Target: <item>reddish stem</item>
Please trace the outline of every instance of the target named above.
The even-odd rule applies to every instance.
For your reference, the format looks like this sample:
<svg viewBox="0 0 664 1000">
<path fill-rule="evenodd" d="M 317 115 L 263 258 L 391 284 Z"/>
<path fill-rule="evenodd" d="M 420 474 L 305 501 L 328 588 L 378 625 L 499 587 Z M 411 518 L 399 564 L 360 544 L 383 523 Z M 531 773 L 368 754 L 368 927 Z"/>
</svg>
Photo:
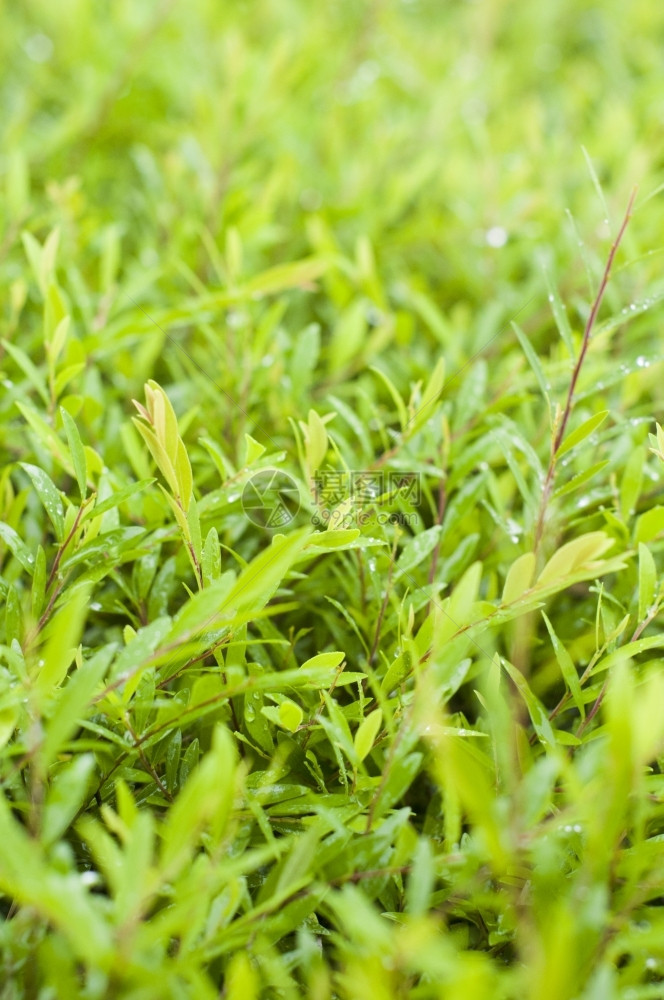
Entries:
<svg viewBox="0 0 664 1000">
<path fill-rule="evenodd" d="M 600 284 L 585 325 L 581 347 L 573 372 L 562 417 L 552 443 L 551 456 L 542 495 L 535 537 L 535 548 L 537 548 L 541 539 L 546 508 L 552 488 L 555 471 L 557 453 L 562 443 L 573 406 L 575 390 L 582 366 L 588 350 L 592 334 L 608 283 L 615 257 L 631 217 L 637 191 L 636 186 L 632 192 L 619 230 L 609 252 Z"/>
</svg>

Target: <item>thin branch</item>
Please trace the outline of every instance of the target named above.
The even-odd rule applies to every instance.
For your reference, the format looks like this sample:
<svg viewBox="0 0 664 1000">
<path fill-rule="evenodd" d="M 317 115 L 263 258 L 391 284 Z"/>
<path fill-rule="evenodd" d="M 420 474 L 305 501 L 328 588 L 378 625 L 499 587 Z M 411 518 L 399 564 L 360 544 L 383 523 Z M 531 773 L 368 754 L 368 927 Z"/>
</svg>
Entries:
<svg viewBox="0 0 664 1000">
<path fill-rule="evenodd" d="M 589 314 L 584 330 L 581 347 L 572 375 L 564 408 L 556 433 L 552 440 L 551 455 L 542 494 L 536 527 L 534 548 L 537 550 L 542 538 L 545 515 L 554 480 L 557 454 L 562 443 L 573 408 L 576 385 L 588 350 L 592 334 L 609 280 L 615 257 L 631 217 L 637 191 L 636 186 L 632 192 L 619 230 L 609 252 L 600 284 Z"/>
</svg>

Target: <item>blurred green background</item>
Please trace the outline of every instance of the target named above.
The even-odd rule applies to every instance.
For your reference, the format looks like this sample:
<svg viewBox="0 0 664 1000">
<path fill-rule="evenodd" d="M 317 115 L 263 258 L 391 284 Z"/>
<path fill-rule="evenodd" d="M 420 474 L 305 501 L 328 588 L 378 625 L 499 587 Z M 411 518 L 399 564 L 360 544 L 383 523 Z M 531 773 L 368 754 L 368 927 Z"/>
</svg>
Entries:
<svg viewBox="0 0 664 1000">
<path fill-rule="evenodd" d="M 179 381 L 183 364 L 144 313 L 166 328 L 185 328 L 193 355 L 234 399 L 245 398 L 247 376 L 264 355 L 281 357 L 279 342 L 257 341 L 251 358 L 244 355 L 246 312 L 231 313 L 225 328 L 202 334 L 196 309 L 174 317 L 152 311 L 179 307 L 185 298 L 231 286 L 274 266 L 312 254 L 336 255 L 339 271 L 326 279 L 325 296 L 294 297 L 285 320 L 293 332 L 319 321 L 325 334 L 358 295 L 397 320 L 356 358 L 356 369 L 386 352 L 388 368 L 395 368 L 394 351 L 414 351 L 420 365 L 428 369 L 441 342 L 458 367 L 518 312 L 541 348 L 549 344 L 555 329 L 546 300 L 545 266 L 568 303 L 584 308 L 590 294 L 583 259 L 593 287 L 608 246 L 607 214 L 614 232 L 632 186 L 640 184 L 640 202 L 663 181 L 661 143 L 664 97 L 661 45 L 664 34 L 664 9 L 646 0 L 623 3 L 394 2 L 305 4 L 291 0 L 91 4 L 78 0 L 49 3 L 3 4 L 0 27 L 4 237 L 0 273 L 11 334 L 27 293 L 20 286 L 25 257 L 18 236 L 24 226 L 42 240 L 55 225 L 60 229 L 61 278 L 87 358 L 93 354 L 125 398 L 151 376 Z M 651 255 L 615 302 L 637 297 L 659 277 L 660 199 L 645 203 L 626 243 L 628 258 Z M 317 381 L 343 382 L 353 366 L 353 344 Z M 295 412 L 302 399 L 281 395 L 272 407 L 265 386 L 263 419 Z M 369 337 L 352 313 L 338 338 Z M 193 401 L 200 390 L 199 377 L 189 364 Z M 380 321 L 368 310 L 368 327 Z"/>
<path fill-rule="evenodd" d="M 634 182 L 647 192 L 661 180 L 664 100 L 661 46 L 664 35 L 664 9 L 650 2 L 549 2 L 528 5 L 505 2 L 329 2 L 315 5 L 283 0 L 253 2 L 86 3 L 82 0 L 2 5 L 2 164 L 10 185 L 10 219 L 28 209 L 16 157 L 28 160 L 30 204 L 44 226 L 59 220 L 85 252 L 99 245 L 103 226 L 117 225 L 127 258 L 141 250 L 141 263 L 170 273 L 176 257 L 194 264 L 201 253 L 200 225 L 218 240 L 229 226 L 237 226 L 247 247 L 248 264 L 290 258 L 308 248 L 307 223 L 320 214 L 346 246 L 360 234 L 368 234 L 388 269 L 406 262 L 449 298 L 485 296 L 501 278 L 519 279 L 541 244 L 559 243 L 566 207 L 572 210 L 586 234 L 602 221 L 581 148 L 585 145 L 614 205 L 623 203 Z M 496 225 L 507 230 L 514 253 L 490 253 L 483 235 Z"/>
</svg>

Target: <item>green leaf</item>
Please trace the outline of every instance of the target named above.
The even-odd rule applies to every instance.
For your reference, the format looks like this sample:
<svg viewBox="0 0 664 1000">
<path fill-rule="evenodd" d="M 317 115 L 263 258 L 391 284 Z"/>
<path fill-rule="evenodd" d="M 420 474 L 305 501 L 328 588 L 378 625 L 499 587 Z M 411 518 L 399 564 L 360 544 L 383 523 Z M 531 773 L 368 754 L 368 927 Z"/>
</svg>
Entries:
<svg viewBox="0 0 664 1000">
<path fill-rule="evenodd" d="M 181 440 L 179 435 L 177 418 L 169 398 L 160 385 L 156 381 L 149 379 L 145 386 L 146 403 L 152 419 L 154 432 L 161 446 L 172 464 L 177 464 L 178 453 Z"/>
<path fill-rule="evenodd" d="M 301 666 L 302 669 L 312 669 L 323 668 L 328 669 L 338 667 L 343 661 L 346 654 L 342 651 L 331 651 L 318 654 L 305 661 Z"/>
<path fill-rule="evenodd" d="M 636 523 L 635 538 L 637 542 L 647 543 L 664 533 L 664 506 L 656 505 L 644 512 L 638 519 Z"/>
<path fill-rule="evenodd" d="M 554 651 L 566 685 L 581 716 L 585 719 L 585 707 L 581 687 L 577 670 L 567 650 L 558 637 L 547 615 L 542 611 L 543 617 L 553 645 Z"/>
<path fill-rule="evenodd" d="M 202 553 L 202 569 L 204 578 L 207 583 L 219 578 L 221 571 L 221 559 L 218 532 L 215 527 L 212 527 L 207 534 Z"/>
<path fill-rule="evenodd" d="M 548 270 L 545 270 L 545 275 L 548 292 L 549 301 L 557 328 L 571 358 L 574 358 L 574 349 L 571 328 L 564 304 Z"/>
<path fill-rule="evenodd" d="M 512 322 L 511 325 L 523 350 L 536 378 L 542 394 L 546 397 L 550 391 L 550 387 L 547 380 L 540 360 L 527 335 L 516 323 Z"/>
<path fill-rule="evenodd" d="M 367 322 L 366 317 L 366 303 L 362 298 L 352 303 L 341 315 L 334 329 L 329 347 L 330 366 L 334 372 L 343 368 L 353 360 L 361 352 L 366 339 Z"/>
<path fill-rule="evenodd" d="M 577 428 L 564 438 L 556 453 L 556 459 L 558 459 L 570 451 L 593 433 L 605 420 L 609 412 L 608 409 L 597 413 L 592 416 L 585 421 Z"/>
<path fill-rule="evenodd" d="M 162 828 L 161 866 L 168 878 L 173 878 L 192 857 L 200 835 L 205 827 L 209 827 L 214 842 L 218 842 L 225 830 L 230 816 L 235 785 L 236 755 L 231 737 L 224 727 L 218 725 L 214 731 L 211 749 L 190 775 L 178 797 L 170 809 Z"/>
<path fill-rule="evenodd" d="M 188 511 L 191 503 L 193 486 L 193 479 L 190 461 L 183 441 L 179 439 L 177 445 L 177 450 L 175 462 L 175 473 L 177 478 L 178 490 L 182 505 L 185 511 Z"/>
<path fill-rule="evenodd" d="M 87 466 L 85 454 L 82 442 L 75 422 L 69 413 L 62 407 L 60 407 L 60 413 L 66 434 L 73 467 L 79 489 L 81 499 L 84 500 L 87 492 Z"/>
<path fill-rule="evenodd" d="M 251 435 L 245 433 L 245 447 L 246 455 L 244 465 L 246 466 L 250 466 L 262 456 L 266 450 L 265 446 L 256 441 Z"/>
<path fill-rule="evenodd" d="M 94 656 L 75 671 L 60 694 L 54 709 L 45 727 L 45 735 L 38 756 L 42 772 L 45 772 L 67 741 L 80 726 L 81 718 L 86 714 L 86 710 L 92 711 L 91 699 L 107 670 L 116 649 L 115 644 L 109 644 L 98 651 Z"/>
<path fill-rule="evenodd" d="M 413 854 L 413 860 L 406 891 L 407 911 L 415 917 L 424 917 L 430 907 L 431 897 L 436 881 L 436 874 L 434 852 L 430 840 L 424 836 L 420 836 Z"/>
<path fill-rule="evenodd" d="M 73 467 L 70 462 L 62 442 L 51 426 L 46 423 L 33 407 L 26 403 L 16 401 L 16 406 L 46 449 L 67 472 L 71 474 Z"/>
<path fill-rule="evenodd" d="M 634 511 L 641 492 L 643 477 L 643 469 L 645 456 L 643 448 L 637 447 L 631 453 L 626 463 L 620 485 L 620 512 L 623 520 L 627 521 Z"/>
<path fill-rule="evenodd" d="M 44 606 L 46 580 L 46 559 L 45 552 L 41 544 L 37 550 L 31 590 L 31 607 L 33 618 L 38 622 Z"/>
<path fill-rule="evenodd" d="M 593 163 L 586 147 L 582 144 L 581 148 L 592 182 L 599 199 L 602 208 L 603 214 L 608 223 L 610 215 L 602 187 Z"/>
<path fill-rule="evenodd" d="M 11 738 L 13 734 L 20 716 L 19 706 L 11 706 L 0 708 L 0 749 L 4 747 Z"/>
<path fill-rule="evenodd" d="M 306 430 L 306 449 L 307 467 L 309 475 L 313 477 L 325 458 L 328 446 L 328 437 L 325 424 L 316 411 L 310 408 Z"/>
<path fill-rule="evenodd" d="M 557 499 L 573 492 L 581 487 L 609 464 L 608 460 L 604 460 L 593 464 L 588 468 L 573 476 L 568 482 L 556 489 L 553 495 L 554 499 Z"/>
<path fill-rule="evenodd" d="M 0 855 L 0 886 L 4 892 L 21 904 L 34 909 L 42 918 L 56 927 L 70 944 L 77 956 L 96 967 L 109 967 L 112 962 L 111 930 L 91 899 L 81 880 L 68 874 L 63 876 L 47 864 L 38 845 L 12 815 L 3 794 L 0 798 L 0 839 L 4 848 Z"/>
<path fill-rule="evenodd" d="M 65 366 L 58 373 L 55 379 L 54 388 L 54 394 L 56 399 L 60 397 L 63 391 L 70 381 L 85 370 L 85 363 L 81 362 Z"/>
<path fill-rule="evenodd" d="M 311 378 L 318 362 L 320 351 L 320 325 L 316 323 L 311 323 L 298 335 L 294 338 L 290 366 L 290 374 L 294 386 L 302 395 L 307 391 L 311 383 Z"/>
<path fill-rule="evenodd" d="M 305 287 L 326 272 L 329 266 L 327 261 L 320 258 L 311 257 L 270 268 L 247 283 L 243 289 L 244 294 L 256 297 L 275 293 L 290 288 Z"/>
<path fill-rule="evenodd" d="M 404 547 L 395 565 L 394 580 L 399 580 L 402 576 L 406 576 L 430 556 L 438 543 L 442 529 L 440 525 L 435 525 L 411 537 Z"/>
<path fill-rule="evenodd" d="M 542 704 L 532 691 L 525 677 L 513 664 L 502 658 L 502 664 L 517 688 L 525 703 L 536 733 L 541 742 L 550 747 L 555 747 L 555 736 L 546 711 Z"/>
<path fill-rule="evenodd" d="M 536 584 L 537 588 L 542 588 L 556 580 L 563 580 L 582 568 L 592 567 L 608 549 L 613 547 L 614 541 L 602 531 L 598 531 L 585 534 L 574 540 L 561 546 L 549 560 L 538 577 Z"/>
<path fill-rule="evenodd" d="M 31 575 L 34 571 L 35 558 L 14 529 L 4 522 L 0 522 L 0 540 L 7 546 L 24 569 Z"/>
<path fill-rule="evenodd" d="M 80 807 L 87 801 L 89 780 L 95 768 L 95 759 L 93 754 L 79 754 L 57 771 L 45 800 L 42 816 L 42 841 L 46 844 L 51 844 L 61 837 L 74 819 Z"/>
<path fill-rule="evenodd" d="M 85 511 L 81 519 L 81 523 L 103 514 L 119 506 L 136 494 L 144 490 L 150 485 L 155 482 L 155 479 L 149 478 L 132 484 L 112 494 L 101 501 L 96 502 L 94 506 L 88 506 Z"/>
<path fill-rule="evenodd" d="M 287 536 L 275 535 L 271 544 L 243 570 L 224 602 L 224 607 L 235 611 L 236 624 L 245 617 L 257 614 L 272 596 L 298 555 L 304 548 L 311 533 L 311 528 L 302 528 Z"/>
<path fill-rule="evenodd" d="M 290 732 L 294 733 L 299 727 L 303 719 L 303 712 L 299 705 L 292 701 L 288 700 L 283 700 L 279 706 L 278 711 L 279 724 L 285 728 Z"/>
<path fill-rule="evenodd" d="M 45 406 L 49 406 L 49 395 L 45 380 L 30 359 L 20 347 L 4 339 L 1 343 L 6 352 L 11 356 L 37 391 L 41 399 Z"/>
<path fill-rule="evenodd" d="M 657 572 L 654 558 L 646 545 L 640 542 L 638 546 L 639 562 L 639 580 L 638 613 L 639 622 L 645 620 L 650 612 L 655 596 L 657 581 Z"/>
<path fill-rule="evenodd" d="M 151 427 L 137 418 L 132 418 L 132 422 L 142 437 L 159 469 L 166 480 L 173 495 L 178 496 L 180 492 L 180 484 L 171 460 L 162 443 Z"/>
<path fill-rule="evenodd" d="M 408 436 L 411 437 L 430 419 L 445 383 L 445 359 L 440 357 L 422 394 L 419 405 L 408 421 Z"/>
<path fill-rule="evenodd" d="M 385 385 L 396 407 L 402 432 L 405 430 L 408 423 L 408 416 L 406 406 L 401 396 L 391 380 L 383 371 L 376 367 L 370 366 L 370 370 L 376 373 L 381 379 Z"/>
<path fill-rule="evenodd" d="M 363 761 L 370 752 L 372 748 L 381 726 L 383 716 L 381 708 L 377 708 L 363 719 L 355 734 L 354 741 L 354 746 L 358 760 Z"/>
<path fill-rule="evenodd" d="M 46 472 L 39 468 L 28 463 L 20 463 L 24 471 L 28 474 L 54 528 L 56 538 L 60 543 L 64 537 L 64 512 L 60 493 Z"/>
<path fill-rule="evenodd" d="M 15 642 L 20 646 L 23 639 L 23 629 L 22 610 L 18 594 L 16 589 L 12 584 L 6 589 L 4 622 L 5 634 L 5 643 L 12 644 Z"/>
<path fill-rule="evenodd" d="M 501 602 L 503 604 L 509 604 L 517 600 L 531 587 L 535 570 L 536 558 L 535 553 L 529 552 L 519 556 L 511 566 L 506 577 Z"/>
<path fill-rule="evenodd" d="M 37 691 L 42 695 L 49 693 L 59 686 L 66 676 L 73 659 L 82 631 L 88 608 L 90 589 L 88 585 L 78 588 L 56 614 L 49 624 L 45 633 L 47 641 L 40 653 L 41 662 L 34 681 Z"/>
<path fill-rule="evenodd" d="M 328 523 L 327 529 L 323 532 L 316 532 L 312 534 L 307 544 L 307 548 L 314 548 L 320 551 L 337 551 L 345 548 L 364 547 L 360 538 L 360 529 L 356 528 L 331 528 Z M 385 544 L 375 540 L 373 544 Z M 361 544 L 354 545 L 358 540 Z"/>
<path fill-rule="evenodd" d="M 482 572 L 482 563 L 476 560 L 465 572 L 453 590 L 449 605 L 449 614 L 458 627 L 471 621 L 472 607 L 477 598 Z"/>
</svg>

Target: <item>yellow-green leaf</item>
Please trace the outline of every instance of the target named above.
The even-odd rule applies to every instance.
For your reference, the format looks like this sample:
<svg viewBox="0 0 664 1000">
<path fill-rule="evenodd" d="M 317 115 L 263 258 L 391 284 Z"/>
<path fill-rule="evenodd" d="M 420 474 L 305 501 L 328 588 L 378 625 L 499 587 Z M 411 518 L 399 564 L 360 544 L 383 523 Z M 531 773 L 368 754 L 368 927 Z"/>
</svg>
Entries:
<svg viewBox="0 0 664 1000">
<path fill-rule="evenodd" d="M 328 438 L 325 424 L 316 411 L 309 410 L 306 437 L 306 456 L 309 475 L 313 477 L 324 460 L 328 447 Z"/>
<path fill-rule="evenodd" d="M 176 449 L 175 470 L 178 486 L 178 492 L 181 503 L 185 511 L 188 511 L 191 502 L 193 485 L 193 479 L 191 466 L 185 445 L 182 439 L 178 439 Z"/>
<path fill-rule="evenodd" d="M 649 549 L 643 543 L 639 543 L 638 549 L 639 555 L 639 587 L 638 616 L 640 621 L 644 620 L 647 616 L 654 599 L 657 579 L 657 573 L 654 559 Z"/>
<path fill-rule="evenodd" d="M 502 604 L 509 604 L 516 600 L 531 586 L 535 569 L 536 555 L 530 551 L 518 557 L 509 569 L 504 585 L 502 597 Z"/>
<path fill-rule="evenodd" d="M 278 713 L 279 723 L 290 732 L 295 732 L 301 724 L 303 717 L 303 712 L 299 705 L 292 701 L 288 700 L 284 700 L 279 706 Z"/>
<path fill-rule="evenodd" d="M 546 564 L 537 581 L 537 588 L 542 587 L 554 581 L 563 579 L 582 567 L 589 567 L 614 545 L 613 540 L 602 531 L 588 533 L 560 547 Z"/>
<path fill-rule="evenodd" d="M 571 450 L 592 434 L 603 422 L 608 414 L 608 409 L 597 413 L 590 417 L 577 428 L 564 438 L 556 454 L 556 458 L 559 458 Z"/>
<path fill-rule="evenodd" d="M 371 750 L 380 729 L 382 722 L 382 710 L 377 708 L 364 718 L 357 730 L 354 739 L 354 746 L 357 756 L 360 761 L 364 760 Z"/>
<path fill-rule="evenodd" d="M 312 668 L 334 668 L 340 665 L 344 659 L 345 655 L 344 651 L 332 651 L 318 654 L 305 661 L 301 666 L 303 669 Z"/>
</svg>

